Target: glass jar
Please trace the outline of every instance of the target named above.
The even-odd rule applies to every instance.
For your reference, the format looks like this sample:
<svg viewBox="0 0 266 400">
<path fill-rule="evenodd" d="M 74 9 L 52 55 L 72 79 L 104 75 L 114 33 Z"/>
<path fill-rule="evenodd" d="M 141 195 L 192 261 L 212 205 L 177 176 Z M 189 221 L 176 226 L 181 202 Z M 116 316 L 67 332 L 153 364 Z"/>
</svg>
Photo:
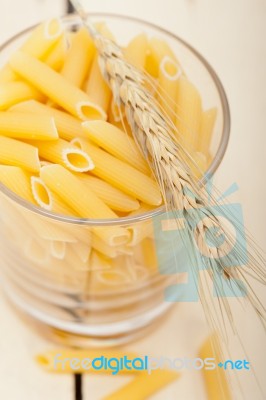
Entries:
<svg viewBox="0 0 266 400">
<path fill-rule="evenodd" d="M 4 186 L 0 184 L 0 240 L 2 280 L 6 294 L 19 310 L 48 327 L 59 332 L 88 339 L 87 343 L 104 345 L 117 344 L 127 340 L 141 331 L 164 314 L 172 304 L 164 300 L 164 290 L 173 280 L 172 274 L 162 274 L 158 267 L 154 237 L 154 220 L 164 212 L 164 207 L 138 215 L 122 217 L 117 220 L 93 220 L 67 217 L 54 214 L 39 208 L 21 199 Z M 215 72 L 201 55 L 185 42 L 171 33 L 154 25 L 133 18 L 115 15 L 95 14 L 89 16 L 93 21 L 104 20 L 118 40 L 119 44 L 123 46 L 135 35 L 143 31 L 150 35 L 165 39 L 173 49 L 192 82 L 199 88 L 204 108 L 217 107 L 217 117 L 210 150 L 212 161 L 207 172 L 211 176 L 215 172 L 223 157 L 228 143 L 230 120 L 229 109 L 223 88 Z M 107 245 L 96 232 L 108 232 L 109 227 L 122 227 L 131 236 L 128 244 Z M 3 65 L 8 57 L 25 39 L 32 29 L 32 27 L 12 38 L 1 47 L 0 61 Z M 63 18 L 64 25 L 69 30 L 81 24 L 77 16 L 68 16 Z M 175 254 L 166 248 L 162 250 L 171 257 L 176 257 L 181 250 L 176 247 Z"/>
</svg>

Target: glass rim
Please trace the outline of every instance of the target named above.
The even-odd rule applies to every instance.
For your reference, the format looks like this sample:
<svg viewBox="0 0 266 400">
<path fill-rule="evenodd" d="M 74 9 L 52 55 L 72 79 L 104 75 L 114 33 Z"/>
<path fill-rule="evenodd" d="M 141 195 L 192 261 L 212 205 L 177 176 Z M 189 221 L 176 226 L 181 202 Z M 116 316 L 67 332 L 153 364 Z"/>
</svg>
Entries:
<svg viewBox="0 0 266 400">
<path fill-rule="evenodd" d="M 89 14 L 90 17 L 95 18 L 99 17 L 112 19 L 118 19 L 142 24 L 163 33 L 182 44 L 198 58 L 204 66 L 212 78 L 217 90 L 220 99 L 223 115 L 223 129 L 218 149 L 212 162 L 202 178 L 199 181 L 200 186 L 206 183 L 207 179 L 211 178 L 218 168 L 225 154 L 228 145 L 230 134 L 230 128 L 231 122 L 229 104 L 224 88 L 218 76 L 212 67 L 204 57 L 191 45 L 177 35 L 166 29 L 155 24 L 136 17 L 113 13 L 108 13 L 94 12 Z M 51 212 L 35 205 L 23 199 L 0 182 L 0 190 L 6 195 L 17 203 L 30 211 L 55 221 L 62 222 L 75 225 L 94 226 L 124 225 L 138 222 L 150 219 L 159 215 L 166 211 L 165 205 L 163 205 L 142 214 L 124 217 L 119 217 L 116 219 L 93 219 L 67 216 Z M 40 24 L 35 24 L 17 33 L 0 45 L 0 51 L 4 50 L 8 46 L 23 35 L 29 32 Z M 82 22 L 77 14 L 70 14 L 61 17 L 64 21 L 73 20 L 82 25 Z"/>
</svg>

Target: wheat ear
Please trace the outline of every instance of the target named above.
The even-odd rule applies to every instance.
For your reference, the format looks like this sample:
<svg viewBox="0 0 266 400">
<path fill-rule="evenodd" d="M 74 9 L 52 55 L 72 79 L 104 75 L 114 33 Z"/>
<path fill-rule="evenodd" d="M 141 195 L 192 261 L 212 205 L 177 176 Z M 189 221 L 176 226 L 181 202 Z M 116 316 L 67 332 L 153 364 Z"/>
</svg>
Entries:
<svg viewBox="0 0 266 400">
<path fill-rule="evenodd" d="M 231 246 L 234 239 L 213 212 L 208 200 L 209 195 L 199 186 L 186 162 L 190 156 L 180 143 L 176 141 L 175 130 L 168 117 L 158 105 L 153 96 L 147 89 L 147 83 L 151 83 L 145 74 L 138 70 L 124 59 L 122 50 L 117 44 L 101 36 L 87 19 L 87 15 L 78 2 L 72 1 L 75 7 L 93 38 L 99 54 L 99 61 L 102 74 L 112 91 L 116 105 L 124 109 L 135 140 L 149 163 L 161 189 L 167 210 L 174 211 L 181 210 L 186 221 L 187 234 L 191 242 L 200 249 L 202 254 L 207 254 L 207 258 L 200 260 L 207 263 L 208 272 L 212 279 L 220 280 L 226 278 L 235 282 L 239 290 L 243 291 L 242 285 L 238 284 L 239 280 L 245 281 L 249 289 L 246 295 L 263 323 L 265 319 L 265 309 L 246 280 L 243 267 L 237 267 L 244 264 L 242 257 L 243 249 L 238 243 L 230 254 L 231 261 L 229 265 L 236 265 L 236 268 L 227 268 L 223 261 L 227 256 L 227 249 Z M 252 271 L 257 279 L 264 283 L 266 279 L 264 259 L 255 250 L 255 255 L 249 254 L 249 262 L 247 273 Z M 225 246 L 210 247 L 206 246 L 205 236 L 210 228 L 216 228 L 216 233 L 213 234 L 213 241 L 217 240 L 217 229 L 226 237 Z M 210 322 L 217 325 L 215 311 L 211 310 L 204 294 L 200 294 L 202 303 Z M 233 319 L 230 307 L 219 284 L 219 293 L 223 307 L 230 322 L 233 326 Z M 193 220 L 194 216 L 201 220 L 196 229 L 193 228 Z M 243 228 L 239 222 L 239 233 L 243 232 Z M 216 204 L 214 198 L 211 203 Z"/>
</svg>

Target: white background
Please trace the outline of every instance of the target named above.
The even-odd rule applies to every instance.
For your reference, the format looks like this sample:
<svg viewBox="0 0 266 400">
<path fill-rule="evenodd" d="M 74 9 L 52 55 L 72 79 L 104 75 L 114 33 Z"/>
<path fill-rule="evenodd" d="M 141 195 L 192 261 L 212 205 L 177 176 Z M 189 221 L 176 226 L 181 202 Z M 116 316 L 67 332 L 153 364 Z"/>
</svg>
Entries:
<svg viewBox="0 0 266 400">
<path fill-rule="evenodd" d="M 266 0 L 260 0 L 126 0 L 87 0 L 87 9 L 92 11 L 103 11 L 137 16 L 162 26 L 174 32 L 198 49 L 214 68 L 222 81 L 229 100 L 232 118 L 231 137 L 228 150 L 216 176 L 216 185 L 222 192 L 233 182 L 237 182 L 240 188 L 237 198 L 243 205 L 246 224 L 258 243 L 265 249 L 266 228 L 265 219 L 266 192 L 265 188 L 266 128 L 266 50 L 265 42 L 266 32 Z M 45 350 L 50 345 L 35 337 L 12 313 L 2 296 L 0 302 L 1 327 L 0 338 L 0 398 L 5 398 L 9 400 L 28 399 L 72 399 L 71 391 L 72 381 L 70 377 L 48 376 L 36 368 L 32 360 L 35 352 Z M 64 14 L 63 2 L 51 0 L 1 0 L 0 13 L 0 43 L 22 29 L 47 17 Z M 265 353 L 265 337 L 259 327 L 248 315 L 240 321 L 248 349 L 263 385 L 263 374 Z M 178 398 L 186 400 L 204 400 L 205 396 L 200 382 L 193 384 L 188 379 L 162 394 L 155 399 L 170 400 Z M 177 334 L 170 336 L 174 345 L 182 316 L 182 310 L 173 314 L 169 323 L 154 336 L 163 337 L 165 329 L 170 329 Z M 102 389 L 100 380 L 86 382 L 89 386 L 87 399 L 98 400 Z M 247 399 L 260 400 L 259 394 L 254 391 L 248 377 L 242 377 Z M 183 311 L 183 320 L 187 318 Z M 145 342 L 142 346 L 145 352 Z M 119 385 L 119 379 L 114 386 Z"/>
</svg>

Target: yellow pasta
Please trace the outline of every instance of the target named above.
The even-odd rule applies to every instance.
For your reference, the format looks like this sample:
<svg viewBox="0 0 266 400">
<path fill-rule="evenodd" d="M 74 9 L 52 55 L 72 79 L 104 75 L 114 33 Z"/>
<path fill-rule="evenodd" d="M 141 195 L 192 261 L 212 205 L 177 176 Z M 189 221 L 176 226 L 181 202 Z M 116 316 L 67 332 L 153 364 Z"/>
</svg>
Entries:
<svg viewBox="0 0 266 400">
<path fill-rule="evenodd" d="M 59 18 L 53 18 L 39 25 L 31 34 L 22 46 L 21 49 L 24 52 L 35 57 L 40 58 L 45 56 L 52 48 L 57 42 L 63 33 L 63 26 Z"/>
<path fill-rule="evenodd" d="M 59 39 L 63 32 L 63 28 L 60 20 L 56 18 L 49 20 L 38 26 L 33 31 L 27 39 L 21 48 L 25 52 L 35 57 L 39 58 L 44 57 L 55 44 Z M 18 78 L 7 63 L 0 71 L 0 83 L 5 82 L 10 82 Z"/>
<path fill-rule="evenodd" d="M 150 174 L 150 170 L 147 163 L 136 144 L 133 138 L 129 137 L 127 134 L 111 124 L 107 122 L 103 121 L 87 121 L 82 124 L 84 132 L 89 139 L 102 148 L 119 159 L 128 163 L 132 166 L 144 173 Z"/>
<path fill-rule="evenodd" d="M 53 140 L 58 138 L 58 133 L 56 128 L 54 119 L 48 116 L 44 116 L 15 112 L 6 111 L 4 112 L 0 112 L 0 135 L 6 136 L 18 139 L 49 140 Z"/>
<path fill-rule="evenodd" d="M 108 111 L 111 98 L 111 90 L 104 79 L 100 70 L 98 58 L 98 54 L 94 58 L 92 65 L 87 82 L 85 86 L 85 90 L 91 100 L 99 106 L 107 113 Z"/>
<path fill-rule="evenodd" d="M 93 249 L 90 256 L 89 265 L 89 270 L 91 271 L 108 270 L 112 267 L 110 262 L 107 258 L 102 256 L 101 254 L 94 250 Z M 93 287 L 90 288 L 93 290 Z"/>
<path fill-rule="evenodd" d="M 179 137 L 182 141 L 187 147 L 189 151 L 196 150 L 197 146 L 199 132 L 201 120 L 202 109 L 201 102 L 201 98 L 199 93 L 196 87 L 185 77 L 181 77 L 179 80 L 178 93 L 176 113 L 177 114 L 176 121 L 176 125 L 179 133 Z"/>
<path fill-rule="evenodd" d="M 192 157 L 194 162 L 189 162 L 191 168 L 193 172 L 197 178 L 201 178 L 207 170 L 208 164 L 208 160 L 206 156 L 202 153 L 198 152 L 196 152 L 192 154 Z"/>
<path fill-rule="evenodd" d="M 9 82 L 0 84 L 0 111 L 5 110 L 18 103 L 27 100 L 31 99 L 35 99 L 41 101 L 42 101 L 46 98 L 36 89 L 30 85 L 26 82 L 20 81 Z"/>
<path fill-rule="evenodd" d="M 164 40 L 156 38 L 151 38 L 148 44 L 148 54 L 146 60 L 146 69 L 149 74 L 156 78 L 158 78 L 159 74 L 159 70 L 160 64 L 162 60 L 166 55 L 174 61 L 177 62 L 176 56 L 170 47 Z"/>
<path fill-rule="evenodd" d="M 85 185 L 78 180 L 75 176 L 60 165 L 50 165 L 48 166 L 42 167 L 40 174 L 42 180 L 46 183 L 48 187 L 60 196 L 64 202 L 75 210 L 82 218 L 103 219 L 116 219 L 117 215 Z M 129 233 L 126 229 L 119 227 L 106 227 L 102 228 L 93 228 L 93 230 L 96 234 L 110 245 L 127 243 L 129 238 Z"/>
<path fill-rule="evenodd" d="M 10 111 L 22 112 L 36 114 L 47 115 L 54 118 L 56 126 L 58 130 L 59 136 L 63 139 L 70 140 L 76 137 L 85 137 L 84 131 L 83 131 L 81 123 L 78 119 L 67 113 L 63 111 L 52 108 L 34 100 L 28 100 L 30 101 L 21 102 L 10 108 Z"/>
<path fill-rule="evenodd" d="M 31 190 L 30 178 L 30 174 L 21 168 L 20 167 L 12 166 L 0 165 L 0 182 L 10 189 L 12 191 L 22 198 L 34 204 L 35 202 Z"/>
<path fill-rule="evenodd" d="M 163 369 L 153 371 L 149 376 L 147 373 L 143 372 L 133 380 L 111 394 L 106 396 L 104 396 L 103 400 L 145 400 L 160 390 L 165 386 L 169 384 L 180 377 L 180 374 L 175 371 Z"/>
<path fill-rule="evenodd" d="M 57 71 L 58 71 L 62 68 L 65 61 L 67 50 L 67 40 L 64 34 L 58 41 L 56 44 L 44 59 L 45 64 Z"/>
<path fill-rule="evenodd" d="M 40 168 L 40 163 L 38 155 L 38 149 L 32 145 L 28 144 L 6 137 L 0 136 L 0 164 L 14 165 L 15 166 L 20 167 L 32 172 L 39 172 Z"/>
<path fill-rule="evenodd" d="M 62 139 L 58 139 L 57 141 L 48 141 L 44 142 L 40 141 L 30 141 L 31 144 L 39 149 L 39 156 L 46 160 L 56 164 L 62 164 L 67 168 L 75 172 L 85 172 L 94 169 L 94 164 L 88 154 L 70 143 Z"/>
<path fill-rule="evenodd" d="M 72 38 L 70 48 L 67 53 L 65 61 L 62 69 L 60 73 L 73 84 L 78 87 L 82 87 L 84 81 L 87 75 L 92 61 L 95 53 L 95 47 L 91 38 L 86 28 L 81 28 Z"/>
<path fill-rule="evenodd" d="M 211 108 L 211 109 L 204 111 L 201 116 L 200 130 L 199 132 L 198 151 L 203 153 L 206 156 L 208 156 L 210 152 L 211 141 L 214 127 L 217 115 L 217 108 Z"/>
<path fill-rule="evenodd" d="M 91 244 L 92 248 L 96 250 L 98 252 L 107 257 L 114 258 L 118 256 L 117 248 L 113 246 L 110 246 L 107 244 L 97 236 L 96 235 L 92 235 Z"/>
<path fill-rule="evenodd" d="M 141 70 L 144 70 L 146 63 L 146 58 L 148 50 L 148 40 L 146 34 L 142 33 L 133 38 L 128 44 L 127 46 L 124 50 L 124 55 L 127 60 L 136 67 Z"/>
<path fill-rule="evenodd" d="M 102 34 L 101 35 L 110 40 L 114 42 L 116 42 L 115 38 L 113 34 L 107 26 L 105 22 L 98 22 L 94 24 L 94 25 L 98 32 Z"/>
<path fill-rule="evenodd" d="M 36 87 L 53 101 L 65 109 L 71 114 L 83 120 L 90 119 L 106 119 L 107 117 L 105 112 L 97 105 L 93 103 L 87 94 L 72 84 L 66 79 L 58 73 L 42 62 L 35 58 L 25 53 L 19 51 L 11 56 L 10 63 L 11 67 L 20 75 Z"/>
<path fill-rule="evenodd" d="M 50 190 L 40 178 L 33 175 L 30 180 L 31 184 L 31 191 L 34 199 L 37 204 L 41 207 L 49 211 L 59 214 L 67 216 L 75 216 L 76 214 L 74 210 L 66 205 L 60 198 L 57 194 Z"/>
<path fill-rule="evenodd" d="M 89 154 L 93 159 L 95 166 L 93 174 L 105 180 L 129 195 L 149 204 L 159 206 L 162 201 L 161 193 L 157 184 L 154 180 L 127 164 L 91 144 L 84 139 L 75 139 L 75 144 L 79 144 L 80 148 Z"/>
<path fill-rule="evenodd" d="M 50 241 L 50 254 L 55 258 L 63 260 L 65 258 L 66 252 L 66 242 L 60 241 Z"/>
<path fill-rule="evenodd" d="M 158 89 L 158 93 L 157 95 L 159 103 L 166 112 L 174 123 L 176 119 L 176 106 L 177 98 L 178 94 L 179 80 L 182 74 L 181 68 L 179 64 L 168 56 L 165 56 L 162 60 L 159 67 Z"/>
<path fill-rule="evenodd" d="M 120 211 L 127 212 L 139 209 L 139 202 L 135 199 L 127 195 L 121 191 L 104 181 L 98 178 L 84 174 L 78 174 L 78 178 L 85 184 L 105 203 L 112 209 L 116 211 Z"/>
<path fill-rule="evenodd" d="M 205 384 L 209 400 L 231 400 L 232 398 L 227 381 L 224 370 L 219 368 L 220 369 L 216 369 L 210 370 L 203 369 Z M 211 335 L 204 343 L 201 348 L 199 353 L 199 357 L 203 360 L 207 358 L 213 358 L 217 360 L 221 360 L 221 354 L 219 348 L 218 337 L 215 335 Z"/>
<path fill-rule="evenodd" d="M 79 242 L 67 245 L 70 247 L 80 260 L 83 263 L 87 263 L 87 262 L 89 259 L 91 252 L 91 246 L 90 242 L 86 243 L 79 241 Z"/>
</svg>

